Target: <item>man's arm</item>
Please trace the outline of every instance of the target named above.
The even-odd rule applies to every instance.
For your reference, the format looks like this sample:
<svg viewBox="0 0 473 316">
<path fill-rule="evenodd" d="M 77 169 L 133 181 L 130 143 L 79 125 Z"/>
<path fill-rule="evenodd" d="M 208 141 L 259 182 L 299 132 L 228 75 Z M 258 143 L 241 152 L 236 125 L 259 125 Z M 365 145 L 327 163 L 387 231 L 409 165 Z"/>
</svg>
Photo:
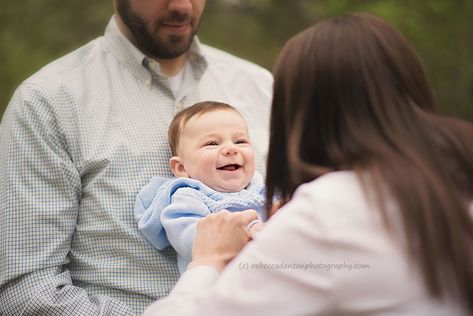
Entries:
<svg viewBox="0 0 473 316">
<path fill-rule="evenodd" d="M 75 145 L 72 138 L 67 136 L 63 127 L 73 123 L 71 110 L 64 111 L 71 98 L 61 91 L 53 98 L 49 98 L 25 83 L 15 94 L 3 118 L 0 129 L 0 314 L 11 315 L 43 315 L 47 314 L 64 315 L 77 314 L 92 315 L 109 314 L 120 315 L 133 314 L 126 305 L 112 298 L 101 299 L 100 305 L 94 298 L 89 297 L 85 290 L 75 287 L 66 266 L 79 210 L 81 194 L 81 179 L 70 152 Z"/>
</svg>

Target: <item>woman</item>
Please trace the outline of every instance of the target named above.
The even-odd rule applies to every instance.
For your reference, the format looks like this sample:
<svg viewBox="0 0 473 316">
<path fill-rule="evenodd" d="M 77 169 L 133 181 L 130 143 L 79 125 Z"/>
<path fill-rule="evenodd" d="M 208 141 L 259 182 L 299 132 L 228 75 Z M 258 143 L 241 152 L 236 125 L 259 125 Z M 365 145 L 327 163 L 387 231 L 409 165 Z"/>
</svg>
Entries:
<svg viewBox="0 0 473 316">
<path fill-rule="evenodd" d="M 350 14 L 321 22 L 292 38 L 285 46 L 276 64 L 267 178 L 267 211 L 273 207 L 271 202 L 276 197 L 281 198 L 283 206 L 269 221 L 253 242 L 225 267 L 248 240 L 244 226 L 257 217 L 250 210 L 239 215 L 224 213 L 200 221 L 191 265 L 168 298 L 157 302 L 148 309 L 148 314 L 211 315 L 465 315 L 473 313 L 473 203 L 473 128 L 471 124 L 439 115 L 435 111 L 435 102 L 418 58 L 402 35 L 381 19 L 367 14 Z"/>
</svg>

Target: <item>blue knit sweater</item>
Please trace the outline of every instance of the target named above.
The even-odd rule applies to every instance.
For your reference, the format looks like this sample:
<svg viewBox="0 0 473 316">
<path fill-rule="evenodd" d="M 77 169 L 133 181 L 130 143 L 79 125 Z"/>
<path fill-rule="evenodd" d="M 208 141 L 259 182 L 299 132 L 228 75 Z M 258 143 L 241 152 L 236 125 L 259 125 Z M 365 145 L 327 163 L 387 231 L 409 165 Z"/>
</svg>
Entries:
<svg viewBox="0 0 473 316">
<path fill-rule="evenodd" d="M 169 179 L 158 177 L 152 178 L 149 184 L 141 189 L 137 197 L 134 212 L 139 229 L 146 239 L 158 250 L 171 246 L 176 250 L 179 270 L 182 274 L 191 260 L 192 250 L 192 245 L 195 235 L 197 221 L 201 218 L 224 209 L 233 212 L 249 209 L 255 209 L 263 221 L 265 220 L 264 205 L 264 185 L 262 175 L 256 171 L 248 187 L 238 192 L 227 193 L 215 191 L 199 181 L 188 178 L 177 178 Z"/>
</svg>

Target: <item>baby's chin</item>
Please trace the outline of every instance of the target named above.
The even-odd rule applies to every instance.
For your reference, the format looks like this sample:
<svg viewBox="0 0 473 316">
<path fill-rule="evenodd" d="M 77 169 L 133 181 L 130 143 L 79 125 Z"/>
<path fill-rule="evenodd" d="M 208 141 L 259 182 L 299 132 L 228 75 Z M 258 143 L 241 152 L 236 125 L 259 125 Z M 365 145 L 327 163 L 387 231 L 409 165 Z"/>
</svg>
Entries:
<svg viewBox="0 0 473 316">
<path fill-rule="evenodd" d="M 216 191 L 221 192 L 227 193 L 238 192 L 246 188 L 249 184 L 250 183 L 245 183 L 241 184 L 236 184 L 220 185 L 208 186 L 211 188 Z"/>
</svg>

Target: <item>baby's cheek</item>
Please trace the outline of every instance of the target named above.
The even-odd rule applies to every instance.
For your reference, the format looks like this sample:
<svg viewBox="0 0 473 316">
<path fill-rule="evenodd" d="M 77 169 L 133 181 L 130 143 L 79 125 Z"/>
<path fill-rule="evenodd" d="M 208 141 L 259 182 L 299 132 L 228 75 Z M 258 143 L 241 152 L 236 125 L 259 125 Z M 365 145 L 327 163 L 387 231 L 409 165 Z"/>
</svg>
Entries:
<svg viewBox="0 0 473 316">
<path fill-rule="evenodd" d="M 216 168 L 217 160 L 215 156 L 213 155 L 206 155 L 204 156 L 203 156 L 200 164 L 202 169 L 204 169 L 207 171 L 211 170 Z"/>
<path fill-rule="evenodd" d="M 197 167 L 195 171 L 199 176 L 202 179 L 199 179 L 200 181 L 205 182 L 204 180 L 208 180 L 213 178 L 215 169 L 216 169 L 216 163 L 215 159 L 214 159 L 208 158 L 210 159 L 205 159 L 201 160 L 199 164 L 195 167 Z"/>
<path fill-rule="evenodd" d="M 256 167 L 255 166 L 255 155 L 253 151 L 250 151 L 246 156 L 246 162 L 248 165 L 250 170 L 251 168 L 253 173 L 254 172 Z"/>
</svg>

